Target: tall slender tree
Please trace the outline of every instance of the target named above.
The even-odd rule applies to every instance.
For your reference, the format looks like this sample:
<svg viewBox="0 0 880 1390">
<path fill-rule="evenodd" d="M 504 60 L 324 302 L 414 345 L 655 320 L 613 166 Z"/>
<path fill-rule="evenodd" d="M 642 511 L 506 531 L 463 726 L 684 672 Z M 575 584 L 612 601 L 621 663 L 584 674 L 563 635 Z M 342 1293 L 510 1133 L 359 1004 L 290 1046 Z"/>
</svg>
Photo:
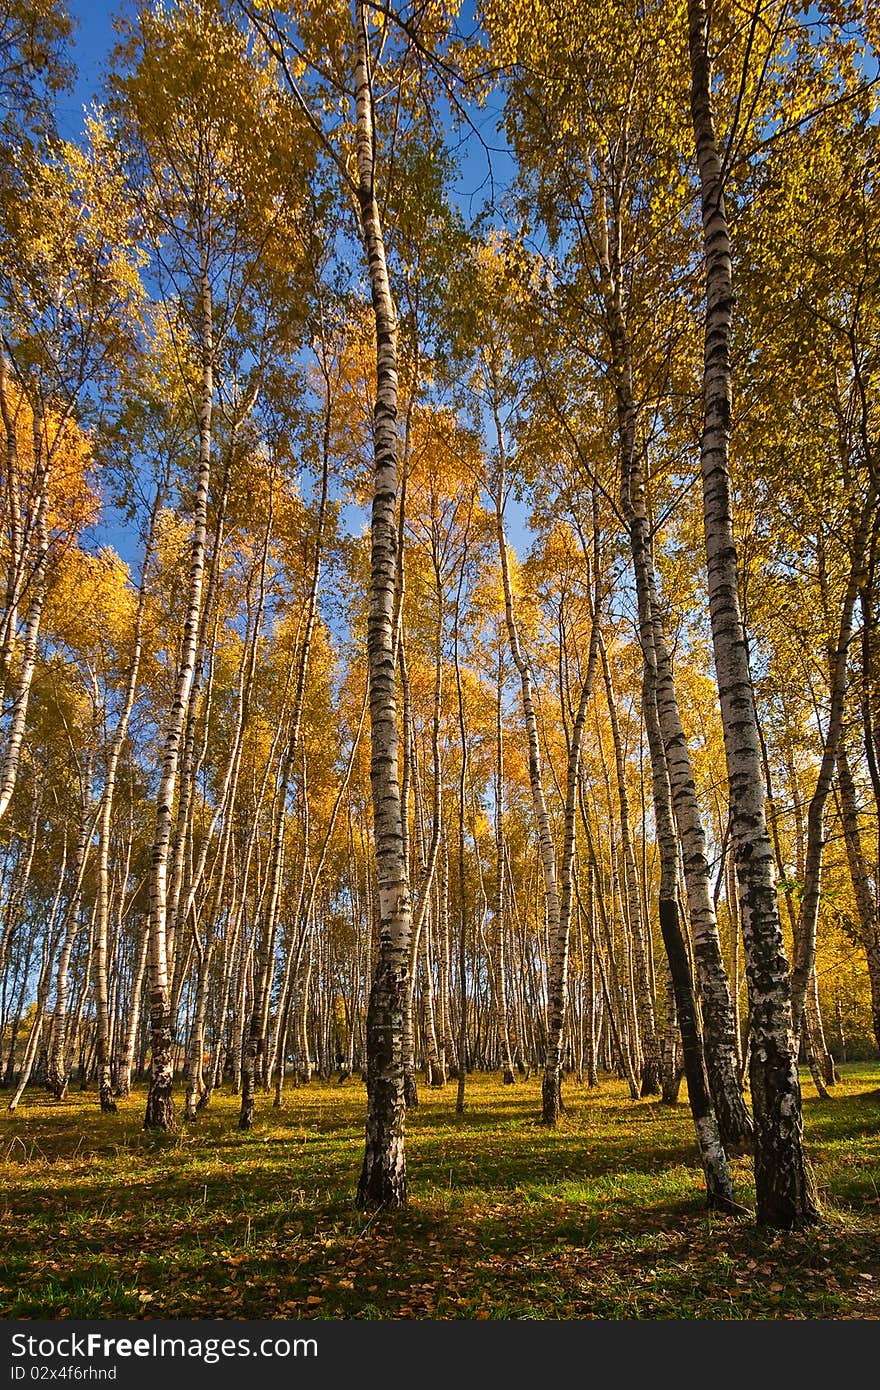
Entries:
<svg viewBox="0 0 880 1390">
<path fill-rule="evenodd" d="M 754 693 L 740 606 L 736 543 L 734 539 L 729 458 L 732 403 L 731 334 L 733 307 L 731 240 L 724 200 L 725 171 L 716 141 L 712 109 L 708 11 L 702 0 L 688 0 L 688 36 L 691 74 L 690 104 L 700 189 L 705 281 L 705 318 L 702 428 L 700 451 L 710 616 L 727 766 L 732 831 L 750 995 L 751 1047 L 749 1073 L 755 1124 L 755 1171 L 758 1222 L 791 1229 L 817 1220 L 818 1210 L 804 1155 L 800 1091 L 792 1021 L 791 988 L 776 891 L 773 851 L 765 817 L 763 780 Z"/>
</svg>

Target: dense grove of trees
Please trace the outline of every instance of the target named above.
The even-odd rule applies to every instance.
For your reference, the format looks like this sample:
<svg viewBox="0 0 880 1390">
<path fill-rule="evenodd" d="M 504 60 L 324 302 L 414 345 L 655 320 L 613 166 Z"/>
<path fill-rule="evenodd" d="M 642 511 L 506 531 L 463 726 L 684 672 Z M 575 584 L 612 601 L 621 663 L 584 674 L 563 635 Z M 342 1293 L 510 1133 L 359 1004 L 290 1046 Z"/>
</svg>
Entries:
<svg viewBox="0 0 880 1390">
<path fill-rule="evenodd" d="M 423 1086 L 456 1085 L 462 1109 L 472 1067 L 542 1073 L 542 1121 L 557 1124 L 568 1087 L 616 1070 L 637 1097 L 675 1101 L 684 1075 L 711 1205 L 736 1209 L 726 1155 L 754 1148 L 759 1221 L 794 1227 L 817 1217 L 801 1148 L 799 1057 L 824 1096 L 835 1082 L 834 1059 L 880 1042 L 880 473 L 880 234 L 877 18 L 869 6 L 648 0 L 488 0 L 476 15 L 438 4 L 192 0 L 142 7 L 121 29 L 106 86 L 75 144 L 58 135 L 53 106 L 69 82 L 69 23 L 59 0 L 7 0 L 0 15 L 0 507 L 2 739 L 0 743 L 0 1072 L 13 1110 L 29 1084 L 61 1100 L 74 1075 L 106 1112 L 144 1076 L 148 1128 L 193 1121 L 221 1085 L 240 1092 L 243 1129 L 314 1073 L 368 1082 L 362 1206 L 406 1203 L 405 1114 Z"/>
</svg>

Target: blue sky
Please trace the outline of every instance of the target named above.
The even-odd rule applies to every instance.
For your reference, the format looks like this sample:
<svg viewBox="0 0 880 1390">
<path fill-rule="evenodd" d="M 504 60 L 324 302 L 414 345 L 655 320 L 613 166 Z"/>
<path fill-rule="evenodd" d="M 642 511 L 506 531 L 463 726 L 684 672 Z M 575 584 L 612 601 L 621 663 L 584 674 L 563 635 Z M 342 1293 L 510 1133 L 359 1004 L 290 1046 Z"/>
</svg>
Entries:
<svg viewBox="0 0 880 1390">
<path fill-rule="evenodd" d="M 100 95 L 109 67 L 109 58 L 117 38 L 114 21 L 135 9 L 134 0 L 68 0 L 68 10 L 74 23 L 72 60 L 77 71 L 72 91 L 63 94 L 56 109 L 60 133 L 74 142 L 82 136 L 84 112 Z M 484 109 L 472 111 L 472 118 L 480 136 L 471 135 L 458 152 L 460 171 L 454 192 L 466 218 L 476 215 L 489 197 L 493 179 L 496 199 L 500 197 L 513 172 L 513 157 L 508 153 L 504 134 L 498 130 L 501 118 L 501 98 Z M 128 563 L 137 562 L 139 546 L 136 536 L 115 524 L 108 508 L 95 532 L 96 543 L 112 545 Z M 528 546 L 526 510 L 511 497 L 508 518 L 511 541 L 520 552 Z M 351 507 L 346 521 L 356 531 L 367 517 Z M 472 0 L 466 0 L 466 10 L 473 12 Z"/>
<path fill-rule="evenodd" d="M 71 92 L 63 94 L 58 105 L 58 121 L 62 134 L 69 139 L 76 139 L 81 132 L 83 108 L 87 106 L 98 96 L 107 67 L 107 60 L 115 40 L 112 24 L 114 17 L 121 12 L 122 6 L 114 0 L 105 5 L 98 0 L 68 0 L 68 10 L 74 22 L 73 51 L 72 58 L 77 70 L 75 85 Z"/>
<path fill-rule="evenodd" d="M 133 0 L 68 0 L 67 8 L 75 24 L 73 60 L 77 70 L 75 85 L 72 91 L 63 95 L 58 107 L 58 119 L 63 135 L 70 139 L 76 139 L 82 131 L 83 109 L 99 96 L 116 36 L 113 25 L 118 17 L 136 9 Z M 514 165 L 503 133 L 498 129 L 501 118 L 501 100 L 481 110 L 473 109 L 470 114 L 479 136 L 472 135 L 459 153 L 462 166 L 457 194 L 463 203 L 473 202 L 473 206 L 464 208 L 464 212 L 473 214 L 478 211 L 478 203 L 488 197 L 490 182 L 489 158 L 497 197 L 511 177 Z M 462 14 L 470 24 L 474 8 L 472 0 L 465 0 Z"/>
</svg>

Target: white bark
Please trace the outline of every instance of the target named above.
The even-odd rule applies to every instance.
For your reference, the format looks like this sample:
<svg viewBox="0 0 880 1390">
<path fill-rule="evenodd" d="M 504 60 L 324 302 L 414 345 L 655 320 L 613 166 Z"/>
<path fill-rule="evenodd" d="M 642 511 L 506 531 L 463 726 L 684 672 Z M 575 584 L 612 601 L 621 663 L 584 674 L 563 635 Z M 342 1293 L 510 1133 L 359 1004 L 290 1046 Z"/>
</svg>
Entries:
<svg viewBox="0 0 880 1390">
<path fill-rule="evenodd" d="M 699 174 L 705 267 L 704 419 L 700 448 L 710 616 L 728 776 L 732 834 L 741 902 L 741 917 L 751 1001 L 751 1092 L 755 1121 L 755 1174 L 759 1223 L 787 1228 L 799 1227 L 817 1218 L 816 1204 L 803 1156 L 801 1105 L 792 1022 L 790 983 L 776 893 L 773 853 L 765 817 L 764 792 L 754 695 L 740 607 L 736 549 L 733 534 L 729 449 L 732 390 L 730 341 L 733 307 L 731 247 L 724 202 L 722 167 L 716 144 L 712 114 L 707 12 L 703 0 L 688 0 L 688 22 L 691 75 L 691 113 Z"/>
<path fill-rule="evenodd" d="M 214 391 L 214 362 L 212 297 L 206 259 L 202 266 L 199 289 L 200 309 L 201 371 L 198 424 L 199 440 L 186 609 L 173 704 L 164 730 L 160 776 L 156 807 L 156 826 L 151 856 L 149 886 L 149 928 L 150 1014 L 152 1067 L 144 1126 L 166 1130 L 174 1128 L 172 1026 L 167 929 L 168 897 L 168 871 L 173 813 L 180 761 L 181 743 L 194 675 L 201 614 L 207 531 L 207 511 L 211 466 L 212 415 Z"/>
<path fill-rule="evenodd" d="M 357 200 L 372 297 L 376 347 L 376 394 L 373 423 L 374 481 L 371 514 L 371 564 L 367 644 L 371 725 L 371 782 L 378 898 L 379 950 L 367 1016 L 367 1110 L 365 1156 L 356 1198 L 359 1207 L 401 1207 L 407 1202 L 404 1136 L 405 1112 L 402 1030 L 412 931 L 412 910 L 403 832 L 398 763 L 399 736 L 395 688 L 394 622 L 397 537 L 396 525 L 398 436 L 397 318 L 390 285 L 376 186 L 376 157 L 369 55 L 363 0 L 357 0 L 355 12 L 355 71 Z"/>
</svg>

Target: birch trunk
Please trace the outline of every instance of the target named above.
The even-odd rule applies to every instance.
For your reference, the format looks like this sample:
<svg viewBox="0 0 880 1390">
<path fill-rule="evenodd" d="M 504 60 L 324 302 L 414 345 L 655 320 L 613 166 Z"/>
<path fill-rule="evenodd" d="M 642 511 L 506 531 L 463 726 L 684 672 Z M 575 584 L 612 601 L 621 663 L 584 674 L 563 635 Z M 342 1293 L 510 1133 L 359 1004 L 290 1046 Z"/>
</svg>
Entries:
<svg viewBox="0 0 880 1390">
<path fill-rule="evenodd" d="M 675 1011 L 678 1019 L 689 1102 L 706 1180 L 707 1206 L 732 1213 L 744 1211 L 735 1201 L 732 1179 L 711 1098 L 690 963 L 679 919 L 677 886 L 678 854 L 673 825 L 671 794 L 662 747 L 662 739 L 651 673 L 646 670 L 643 686 L 645 725 L 652 753 L 653 785 L 656 830 L 661 861 L 659 908 L 660 924 L 674 992 Z"/>
<path fill-rule="evenodd" d="M 499 640 L 496 688 L 496 761 L 495 817 L 495 848 L 496 854 L 494 908 L 495 921 L 494 944 L 494 964 L 491 972 L 503 1083 L 507 1085 L 515 1084 L 508 1020 L 505 944 L 505 864 L 506 854 L 504 824 L 504 733 L 502 713 L 502 698 L 504 667 L 502 656 L 502 645 Z"/>
<path fill-rule="evenodd" d="M 858 917 L 861 939 L 866 954 L 871 1000 L 872 1017 L 875 1040 L 880 1048 L 880 914 L 876 897 L 872 889 L 870 876 L 862 844 L 855 785 L 845 748 L 840 744 L 837 751 L 837 770 L 844 841 Z"/>
<path fill-rule="evenodd" d="M 440 854 L 438 893 L 438 950 L 439 954 L 438 971 L 438 1027 L 441 1069 L 445 1077 L 456 1078 L 456 1050 L 451 1024 L 450 984 L 452 963 L 449 909 L 449 865 L 448 834 L 444 824 Z"/>
<path fill-rule="evenodd" d="M 457 1059 L 458 1073 L 455 1112 L 463 1115 L 466 1105 L 466 1085 L 468 1036 L 467 953 L 467 927 L 465 801 L 469 774 L 469 753 L 459 647 L 461 602 L 465 568 L 463 563 L 460 571 L 456 597 L 454 619 L 454 662 L 460 755 L 458 786 L 458 819 L 457 851 L 459 914 L 457 941 L 459 1008 L 457 1040 Z"/>
<path fill-rule="evenodd" d="M 268 1019 L 280 896 L 288 793 L 300 740 L 302 716 L 313 637 L 317 619 L 318 599 L 323 560 L 324 528 L 327 508 L 329 475 L 329 436 L 331 420 L 330 384 L 325 372 L 325 404 L 322 437 L 322 468 L 315 545 L 301 644 L 299 650 L 289 735 L 280 770 L 273 829 L 267 904 L 260 926 L 260 942 L 250 1023 L 242 1059 L 243 1080 L 239 1124 L 240 1129 L 249 1129 L 253 1124 L 255 1105 L 255 1079 L 264 1080 L 268 1065 L 267 1046 Z"/>
<path fill-rule="evenodd" d="M 354 765 L 366 715 L 367 696 L 366 691 L 357 729 L 354 733 L 345 771 L 337 792 L 321 845 L 316 866 L 311 874 L 308 895 L 305 891 L 308 863 L 308 846 L 304 846 L 303 869 L 300 881 L 297 917 L 302 921 L 302 929 L 295 953 L 291 950 L 284 985 L 278 1007 L 275 1054 L 273 1060 L 273 1069 L 277 1067 L 277 1076 L 274 1106 L 280 1106 L 284 1079 L 286 1043 L 293 996 L 293 988 L 304 953 L 308 948 L 314 933 L 313 921 L 317 894 L 340 809 L 345 798 Z M 305 1039 L 305 1020 L 303 1020 L 298 1039 L 302 1047 Z M 303 996 L 308 997 L 308 981 L 303 986 Z M 307 1049 L 303 1056 L 304 1064 L 308 1064 Z M 308 836 L 308 817 L 306 817 L 306 840 Z"/>
<path fill-rule="evenodd" d="M 6 608 L 0 627 L 0 691 L 4 698 L 10 678 L 19 612 L 26 592 L 30 595 L 21 643 L 21 663 L 15 683 L 8 733 L 0 759 L 0 822 L 6 814 L 16 785 L 26 727 L 30 693 L 36 667 L 40 629 L 47 592 L 50 543 L 48 526 L 49 482 L 53 454 L 61 432 L 60 424 L 52 441 L 44 436 L 43 423 L 37 410 L 32 417 L 33 460 L 32 487 L 32 521 L 27 524 L 21 510 L 19 461 L 17 437 L 17 415 L 10 406 L 5 353 L 0 345 L 0 417 L 3 421 L 5 436 L 6 489 L 9 513 Z"/>
<path fill-rule="evenodd" d="M 94 819 L 89 816 L 89 807 L 86 801 L 91 778 L 91 757 L 89 754 L 87 771 L 82 780 L 83 803 L 80 809 L 81 819 L 74 866 L 74 881 L 64 920 L 64 927 L 56 979 L 56 991 L 52 1038 L 47 1070 L 47 1087 L 58 1101 L 66 1095 L 69 1079 L 69 1042 L 72 1036 L 69 1024 L 67 1004 L 70 985 L 70 966 L 73 947 L 81 926 L 80 913 L 82 890 L 91 838 L 94 828 Z"/>
<path fill-rule="evenodd" d="M 789 974 L 776 894 L 772 847 L 766 824 L 756 710 L 740 606 L 736 548 L 733 534 L 729 450 L 732 381 L 730 343 L 733 304 L 731 248 L 723 195 L 723 172 L 716 144 L 712 113 L 707 11 L 703 0 L 688 0 L 688 25 L 691 77 L 690 103 L 700 187 L 705 275 L 704 416 L 700 448 L 710 616 L 728 776 L 732 835 L 741 903 L 741 917 L 751 1000 L 751 1055 L 749 1073 L 755 1124 L 755 1172 L 758 1223 L 787 1229 L 800 1227 L 818 1218 L 815 1199 L 804 1157 L 800 1091 L 795 1051 Z"/>
<path fill-rule="evenodd" d="M 637 593 L 639 641 L 655 694 L 662 741 L 655 751 L 665 761 L 678 837 L 681 843 L 685 884 L 705 1033 L 705 1057 L 715 1109 L 725 1147 L 734 1151 L 750 1146 L 753 1128 L 738 1080 L 735 1019 L 711 892 L 705 834 L 698 805 L 691 761 L 681 721 L 671 659 L 665 635 L 645 497 L 644 470 L 638 442 L 638 420 L 629 335 L 623 310 L 621 256 L 615 224 L 606 211 L 607 195 L 603 180 L 595 195 L 600 199 L 599 252 L 605 291 L 606 326 L 610 341 L 621 459 L 621 507 L 627 527 Z"/>
<path fill-rule="evenodd" d="M 160 487 L 153 502 L 141 573 L 135 621 L 132 653 L 128 668 L 123 706 L 109 749 L 100 812 L 97 875 L 96 926 L 96 1053 L 99 1102 L 102 1112 L 111 1113 L 117 1111 L 112 1096 L 111 1057 L 108 1006 L 108 944 L 110 921 L 110 846 L 112 815 L 118 768 L 136 695 L 143 643 L 143 627 L 147 593 L 147 577 L 162 494 Z"/>
<path fill-rule="evenodd" d="M 168 906 L 168 874 L 171 832 L 183 733 L 194 675 L 200 626 L 207 532 L 207 512 L 211 465 L 212 417 L 214 386 L 213 309 L 207 262 L 203 261 L 199 287 L 201 366 L 198 420 L 199 441 L 186 609 L 173 703 L 164 732 L 154 838 L 149 872 L 149 949 L 151 1073 L 143 1127 L 168 1131 L 175 1127 L 173 1089 L 173 1047 L 167 928 Z"/>
<path fill-rule="evenodd" d="M 622 741 L 617 713 L 614 687 L 605 644 L 600 631 L 599 646 L 613 743 L 620 823 L 622 867 L 626 913 L 633 939 L 635 1002 L 642 1044 L 641 1093 L 643 1097 L 661 1093 L 661 1052 L 648 961 L 650 938 L 645 928 L 638 885 L 637 870 L 630 826 L 630 812 Z"/>
<path fill-rule="evenodd" d="M 871 528 L 876 516 L 876 491 L 870 485 L 852 543 L 850 571 L 843 600 L 836 643 L 829 660 L 830 699 L 827 725 L 821 761 L 807 815 L 807 836 L 802 899 L 796 934 L 791 984 L 791 1006 L 796 1048 L 798 1040 L 811 977 L 815 967 L 816 938 L 822 878 L 822 854 L 824 842 L 824 812 L 834 775 L 843 724 L 847 685 L 847 662 L 856 600 L 864 578 L 864 570 Z"/>
<path fill-rule="evenodd" d="M 539 736 L 533 696 L 531 670 L 522 650 L 514 609 L 503 517 L 504 451 L 500 421 L 496 416 L 500 469 L 495 501 L 495 523 L 502 577 L 509 645 L 520 679 L 522 706 L 528 745 L 529 774 L 533 808 L 538 832 L 539 852 L 543 880 L 546 923 L 552 952 L 548 967 L 552 979 L 563 983 L 567 957 L 567 943 L 562 943 L 560 931 L 560 903 L 555 851 L 543 783 Z M 562 1106 L 559 1059 L 560 1046 L 553 1047 L 552 1057 L 549 1045 L 545 1054 L 545 1072 L 542 1093 L 542 1121 L 551 1126 L 557 1123 Z M 564 1005 L 564 989 L 561 998 L 555 989 L 550 1004 L 559 1033 L 560 1044 Z"/>
<path fill-rule="evenodd" d="M 117 1094 L 122 1097 L 129 1096 L 137 1038 L 139 1032 L 143 986 L 147 971 L 149 948 L 149 924 L 145 923 L 136 949 L 135 962 L 132 978 L 129 1018 L 124 1040 L 117 1063 Z"/>
<path fill-rule="evenodd" d="M 514 606 L 503 514 L 505 478 L 505 450 L 503 432 L 497 406 L 497 393 L 493 393 L 499 472 L 495 496 L 495 524 L 502 578 L 508 639 L 513 659 L 520 677 L 521 698 L 528 745 L 530 786 L 537 829 L 543 882 L 546 925 L 549 947 L 547 995 L 548 1017 L 542 1097 L 542 1123 L 554 1127 L 563 1109 L 561 1091 L 562 1055 L 568 973 L 575 815 L 581 742 L 592 678 L 590 671 L 583 684 L 569 750 L 565 810 L 565 835 L 562 870 L 562 895 L 557 877 L 556 857 L 543 783 L 540 747 L 530 665 L 522 649 Z M 595 624 L 591 648 L 591 666 L 595 666 Z"/>
<path fill-rule="evenodd" d="M 54 898 L 43 937 L 41 967 L 38 980 L 35 1014 L 25 1047 L 21 1070 L 16 1088 L 8 1106 L 9 1111 L 15 1110 L 28 1084 L 47 1019 L 46 1007 L 52 976 L 52 966 L 63 924 L 56 932 L 56 922 L 67 869 L 67 838 L 65 833 L 60 867 Z"/>
<path fill-rule="evenodd" d="M 414 855 L 418 855 L 418 877 L 423 879 L 425 870 L 420 789 L 413 728 L 410 685 L 405 640 L 398 615 L 395 625 L 396 637 L 396 657 L 400 673 L 401 703 L 401 795 L 403 840 L 402 851 L 411 880 L 416 873 Z M 416 977 L 416 962 L 421 928 L 419 915 L 416 911 L 410 943 L 410 957 L 402 1036 L 405 1100 L 408 1108 L 418 1107 L 419 1102 L 415 1057 L 414 1000 Z M 411 794 L 414 800 L 413 835 L 415 851 L 411 845 L 409 820 Z M 398 583 L 403 582 L 404 574 L 402 563 L 398 562 Z M 399 529 L 397 544 L 401 545 L 401 533 Z"/>
<path fill-rule="evenodd" d="M 364 1159 L 356 1196 L 360 1208 L 398 1208 L 406 1205 L 405 1112 L 402 1030 L 406 996 L 412 926 L 409 878 L 405 853 L 398 767 L 399 738 L 395 686 L 394 614 L 397 538 L 398 378 L 396 313 L 390 286 L 376 187 L 376 166 L 369 53 L 363 0 L 357 0 L 355 11 L 355 69 L 357 196 L 363 245 L 369 272 L 376 340 L 376 395 L 373 420 L 374 482 L 371 512 L 371 563 L 367 644 L 371 724 L 371 779 L 378 900 L 378 957 L 368 1005 L 366 1034 L 367 1108 Z"/>
<path fill-rule="evenodd" d="M 609 1026 L 617 1052 L 621 1075 L 627 1080 L 631 1099 L 640 1099 L 640 1087 L 628 1041 L 624 1031 L 625 1009 L 619 990 L 614 955 L 612 933 L 605 902 L 598 859 L 586 809 L 582 785 L 579 792 L 580 812 L 588 849 L 591 910 L 586 919 L 589 925 L 607 1013 Z M 608 961 L 607 966 L 602 946 L 596 932 L 596 925 L 600 926 Z"/>
<path fill-rule="evenodd" d="M 7 532 L 5 539 L 5 559 L 4 608 L 0 625 L 0 696 L 4 705 L 11 672 L 13 651 L 18 622 L 19 608 L 26 580 L 25 535 L 22 513 L 20 489 L 20 467 L 17 432 L 22 399 L 20 395 L 14 408 L 10 393 L 8 367 L 5 351 L 0 347 L 0 414 L 4 429 L 4 483 Z"/>
<path fill-rule="evenodd" d="M 192 1020 L 186 1049 L 185 1072 L 186 1085 L 184 1111 L 184 1118 L 189 1122 L 194 1121 L 203 1102 L 207 1090 L 203 1074 L 203 1065 L 205 1034 L 205 1025 L 211 964 L 215 945 L 213 939 L 202 948 L 197 925 L 193 931 L 197 954 L 196 994 Z"/>
<path fill-rule="evenodd" d="M 409 976 L 403 1040 L 406 1102 L 410 1107 L 418 1104 L 414 1059 L 414 994 L 420 950 L 424 956 L 426 973 L 424 996 L 426 1030 L 425 1034 L 428 1047 L 428 1084 L 435 1085 L 435 1072 L 439 1067 L 436 1030 L 433 1018 L 433 981 L 427 974 L 430 964 L 427 940 L 435 879 L 442 837 L 442 768 L 440 746 L 440 721 L 442 698 L 442 661 L 443 593 L 436 552 L 433 556 L 436 591 L 436 605 L 434 642 L 435 672 L 431 730 L 433 777 L 430 841 L 426 852 L 422 827 L 422 797 L 410 710 L 409 687 L 403 638 L 398 641 L 404 699 L 403 745 L 410 748 L 411 778 L 415 796 L 415 837 L 420 866 L 419 883 L 412 925 Z"/>
</svg>

